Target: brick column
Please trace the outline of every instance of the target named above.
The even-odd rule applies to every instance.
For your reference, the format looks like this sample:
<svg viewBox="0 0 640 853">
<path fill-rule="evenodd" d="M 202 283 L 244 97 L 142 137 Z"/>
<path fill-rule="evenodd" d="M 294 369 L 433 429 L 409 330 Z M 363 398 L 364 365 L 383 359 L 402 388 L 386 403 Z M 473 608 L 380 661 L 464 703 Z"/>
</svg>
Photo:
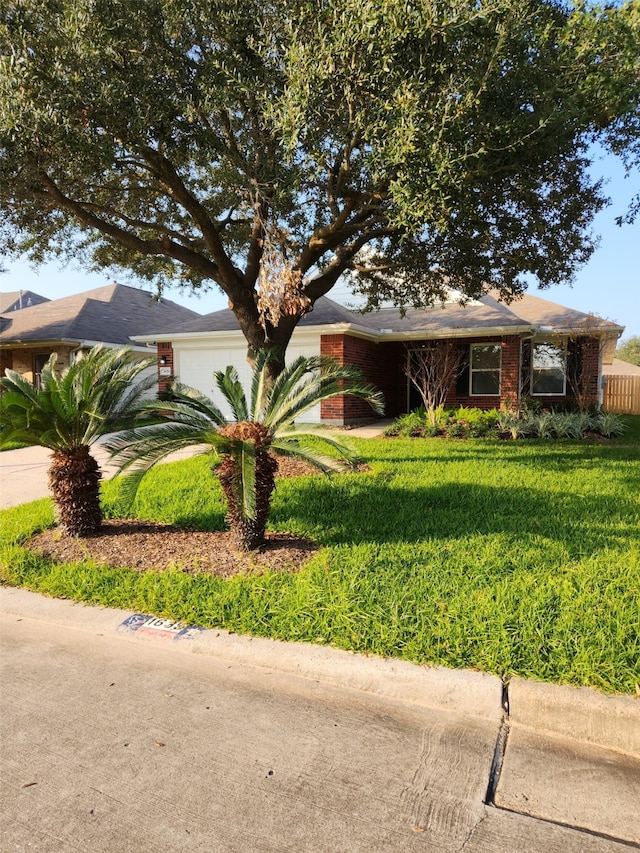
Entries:
<svg viewBox="0 0 640 853">
<path fill-rule="evenodd" d="M 159 394 L 167 390 L 168 385 L 174 371 L 174 356 L 171 342 L 159 342 L 157 345 L 158 369 L 158 392 Z"/>
<path fill-rule="evenodd" d="M 501 343 L 501 379 L 500 402 L 506 401 L 511 403 L 519 401 L 520 375 L 521 347 L 519 338 L 514 336 L 503 337 Z"/>
</svg>

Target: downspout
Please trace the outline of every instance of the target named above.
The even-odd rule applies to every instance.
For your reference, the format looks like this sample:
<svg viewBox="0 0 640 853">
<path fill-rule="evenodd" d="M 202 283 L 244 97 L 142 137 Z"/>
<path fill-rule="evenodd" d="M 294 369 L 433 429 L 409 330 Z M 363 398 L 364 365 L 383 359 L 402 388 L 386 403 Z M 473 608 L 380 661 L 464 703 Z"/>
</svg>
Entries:
<svg viewBox="0 0 640 853">
<path fill-rule="evenodd" d="M 604 337 L 599 335 L 598 371 L 598 385 L 597 383 L 598 393 L 597 399 L 598 405 L 598 409 L 601 410 L 604 402 L 604 384 L 606 383 L 606 379 L 603 375 L 602 369 L 603 365 Z"/>
</svg>

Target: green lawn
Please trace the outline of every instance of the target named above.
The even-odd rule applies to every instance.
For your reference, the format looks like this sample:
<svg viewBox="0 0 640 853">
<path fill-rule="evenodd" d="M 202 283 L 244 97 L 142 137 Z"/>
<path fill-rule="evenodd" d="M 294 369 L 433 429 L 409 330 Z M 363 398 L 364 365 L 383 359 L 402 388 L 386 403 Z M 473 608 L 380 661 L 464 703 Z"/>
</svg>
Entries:
<svg viewBox="0 0 640 853">
<path fill-rule="evenodd" d="M 136 610 L 244 633 L 329 644 L 348 649 L 425 662 L 630 693 L 640 679 L 640 418 L 629 418 L 628 434 L 613 442 L 504 442 L 492 440 L 388 439 L 354 441 L 372 471 L 333 478 L 305 477 L 280 482 L 273 503 L 271 528 L 314 537 L 324 546 L 299 573 L 220 578 L 184 574 L 175 568 L 163 573 L 140 574 L 125 568 L 110 571 L 87 563 L 63 567 L 37 557 L 17 544 L 32 532 L 53 523 L 51 503 L 47 500 L 3 512 L 0 578 L 5 584 L 22 585 L 48 594 Z M 216 481 L 208 478 L 209 458 L 201 457 L 155 469 L 139 496 L 136 515 L 210 530 L 223 528 L 224 511 Z M 118 483 L 105 483 L 104 501 L 107 514 L 118 515 Z"/>
</svg>

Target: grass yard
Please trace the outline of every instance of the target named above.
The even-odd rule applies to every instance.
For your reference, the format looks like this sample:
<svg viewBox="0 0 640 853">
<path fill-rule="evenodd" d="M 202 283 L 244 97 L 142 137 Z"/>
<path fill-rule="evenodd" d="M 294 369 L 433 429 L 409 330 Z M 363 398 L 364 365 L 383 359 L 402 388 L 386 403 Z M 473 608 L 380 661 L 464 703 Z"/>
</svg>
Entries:
<svg viewBox="0 0 640 853">
<path fill-rule="evenodd" d="M 353 440 L 372 471 L 333 478 L 305 477 L 279 481 L 273 504 L 270 529 L 316 538 L 324 547 L 297 573 L 249 575 L 227 579 L 185 573 L 174 567 L 164 572 L 139 573 L 128 569 L 106 569 L 90 564 L 59 565 L 20 546 L 34 532 L 53 523 L 52 502 L 44 500 L 2 513 L 0 580 L 52 595 L 125 608 L 243 633 L 312 642 L 411 660 L 600 688 L 605 691 L 632 693 L 640 679 L 640 417 L 628 419 L 628 434 L 613 442 L 401 439 Z M 210 458 L 200 457 L 156 468 L 139 494 L 136 516 L 207 530 L 219 530 L 225 522 L 218 482 L 209 476 Z M 108 516 L 119 516 L 117 480 L 104 485 L 104 505 Z"/>
</svg>

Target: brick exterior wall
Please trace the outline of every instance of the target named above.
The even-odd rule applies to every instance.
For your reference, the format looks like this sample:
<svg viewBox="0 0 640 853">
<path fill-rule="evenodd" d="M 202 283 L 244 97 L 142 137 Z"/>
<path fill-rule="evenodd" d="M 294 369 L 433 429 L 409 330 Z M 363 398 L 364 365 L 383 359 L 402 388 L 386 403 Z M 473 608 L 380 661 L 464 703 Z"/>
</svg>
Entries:
<svg viewBox="0 0 640 853">
<path fill-rule="evenodd" d="M 34 380 L 34 355 L 41 355 L 47 358 L 54 352 L 58 354 L 57 371 L 68 367 L 74 347 L 59 345 L 61 346 L 39 346 L 31 348 L 0 349 L 0 375 L 4 375 L 7 368 L 17 371 L 26 379 L 33 383 Z"/>
<path fill-rule="evenodd" d="M 582 364 L 581 377 L 581 388 L 584 405 L 591 407 L 596 407 L 598 403 L 599 389 L 600 343 L 599 338 L 587 337 L 577 338 L 576 344 L 580 347 Z M 570 393 L 569 387 L 566 393 Z"/>
<path fill-rule="evenodd" d="M 399 405 L 399 388 L 405 388 L 403 374 L 399 367 L 402 350 L 400 345 L 394 343 L 382 344 L 351 336 L 337 334 L 321 336 L 320 351 L 322 355 L 334 357 L 342 364 L 349 364 L 358 368 L 366 381 L 383 392 L 385 399 L 385 416 L 392 417 L 404 410 Z M 370 406 L 364 401 L 348 397 L 338 397 L 321 403 L 321 420 L 343 424 L 356 423 L 370 420 L 376 417 Z M 406 390 L 402 396 L 404 406 L 406 399 Z"/>
<path fill-rule="evenodd" d="M 407 410 L 407 380 L 404 373 L 405 345 L 399 342 L 377 343 L 341 334 L 321 336 L 321 354 L 336 357 L 343 364 L 351 364 L 359 368 L 366 380 L 382 391 L 385 397 L 385 417 L 395 417 Z M 479 396 L 469 394 L 468 372 L 451 383 L 445 405 L 451 408 L 465 406 L 485 409 L 498 408 L 505 403 L 513 404 L 520 398 L 521 344 L 519 336 L 466 338 L 459 341 L 460 348 L 468 355 L 470 345 L 476 343 L 484 344 L 499 343 L 501 347 L 501 386 L 499 395 Z M 585 405 L 596 406 L 598 399 L 598 380 L 600 343 L 598 339 L 584 336 L 574 342 L 579 352 L 583 399 Z M 322 403 L 321 416 L 323 420 L 342 424 L 357 423 L 374 417 L 372 410 L 363 401 L 340 397 Z M 564 396 L 538 398 L 547 406 L 564 406 L 573 402 L 573 395 L 568 381 L 567 392 Z M 420 346 L 419 340 L 410 344 Z"/>
<path fill-rule="evenodd" d="M 0 349 L 0 377 L 5 375 L 6 369 L 13 369 L 13 350 Z"/>
<path fill-rule="evenodd" d="M 383 392 L 385 399 L 385 417 L 395 417 L 407 410 L 407 379 L 404 372 L 405 345 L 399 342 L 377 343 L 341 334 L 321 336 L 321 354 L 335 357 L 342 363 L 351 364 L 359 368 L 365 379 Z M 479 338 L 460 341 L 460 346 L 466 349 L 473 343 L 501 343 L 501 392 L 499 396 L 476 396 L 459 392 L 457 381 L 453 381 L 446 400 L 446 407 L 471 406 L 486 409 L 497 408 L 505 400 L 517 399 L 519 390 L 520 350 L 520 339 L 514 336 L 507 336 L 503 338 Z M 322 403 L 321 410 L 322 420 L 343 424 L 355 423 L 370 419 L 374 416 L 369 406 L 363 401 L 339 397 Z M 415 341 L 417 347 L 421 342 Z"/>
</svg>

